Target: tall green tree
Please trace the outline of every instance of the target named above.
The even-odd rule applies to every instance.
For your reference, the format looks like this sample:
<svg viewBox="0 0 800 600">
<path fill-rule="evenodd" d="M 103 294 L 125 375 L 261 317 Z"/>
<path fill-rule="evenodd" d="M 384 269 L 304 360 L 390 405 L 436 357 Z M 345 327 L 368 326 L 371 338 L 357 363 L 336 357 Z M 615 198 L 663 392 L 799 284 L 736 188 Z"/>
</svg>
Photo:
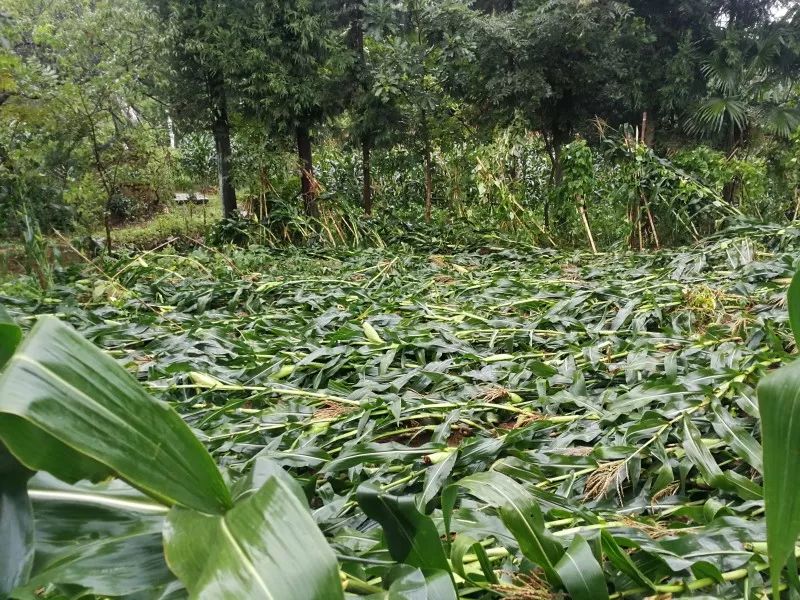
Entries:
<svg viewBox="0 0 800 600">
<path fill-rule="evenodd" d="M 336 26 L 336 4 L 327 0 L 267 0 L 252 2 L 231 2 L 233 19 L 224 39 L 227 47 L 233 50 L 231 63 L 237 91 L 250 112 L 264 123 L 265 134 L 294 137 L 298 160 L 303 204 L 306 214 L 313 217 L 319 215 L 319 186 L 314 175 L 313 136 L 328 117 L 339 112 L 347 95 L 340 88 L 347 65 L 352 59 Z"/>
<path fill-rule="evenodd" d="M 232 8 L 225 2 L 211 2 L 207 0 L 150 0 L 160 18 L 161 56 L 168 67 L 167 75 L 151 81 L 158 94 L 163 95 L 179 123 L 189 130 L 199 127 L 210 131 L 213 136 L 216 151 L 219 191 L 224 216 L 228 218 L 237 208 L 236 190 L 233 178 L 229 81 L 228 74 L 233 57 L 230 48 L 224 42 L 225 33 L 232 25 Z"/>
<path fill-rule="evenodd" d="M 431 220 L 433 199 L 434 149 L 438 142 L 458 131 L 460 125 L 457 117 L 460 107 L 448 92 L 449 78 L 453 75 L 447 64 L 457 56 L 463 56 L 470 51 L 460 37 L 448 35 L 448 2 L 424 2 L 420 0 L 407 0 L 392 7 L 395 12 L 394 19 L 383 18 L 384 25 L 380 37 L 376 37 L 372 46 L 374 58 L 372 66 L 374 95 L 388 104 L 397 106 L 402 116 L 400 123 L 410 144 L 422 158 L 424 177 L 424 214 L 426 222 Z"/>
<path fill-rule="evenodd" d="M 54 216 L 71 195 L 77 221 L 95 212 L 94 202 L 98 199 L 106 233 L 107 249 L 111 247 L 110 221 L 113 203 L 119 198 L 122 184 L 143 138 L 149 136 L 153 118 L 159 120 L 160 109 L 147 95 L 140 81 L 155 66 L 148 60 L 152 54 L 153 26 L 149 13 L 140 2 L 132 0 L 123 6 L 109 0 L 56 0 L 49 2 L 13 0 L 7 4 L 10 20 L 9 30 L 8 79 L 0 98 L 0 121 L 9 127 L 0 127 L 0 154 L 3 158 L 0 177 L 11 180 L 4 190 L 16 194 L 20 210 L 40 221 L 46 229 L 61 225 Z M 42 177 L 51 182 L 48 190 L 42 189 Z M 85 225 L 91 229 L 93 219 L 85 218 Z"/>
</svg>

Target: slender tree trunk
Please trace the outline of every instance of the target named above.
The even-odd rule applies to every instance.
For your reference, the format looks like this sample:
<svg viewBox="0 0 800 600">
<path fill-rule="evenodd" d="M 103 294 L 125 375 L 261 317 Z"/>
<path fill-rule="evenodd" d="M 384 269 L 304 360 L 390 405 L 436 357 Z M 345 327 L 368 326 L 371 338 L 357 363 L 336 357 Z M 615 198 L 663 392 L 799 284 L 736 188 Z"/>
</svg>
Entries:
<svg viewBox="0 0 800 600">
<path fill-rule="evenodd" d="M 212 129 L 216 148 L 219 189 L 223 212 L 223 218 L 229 218 L 237 208 L 237 204 L 235 188 L 233 184 L 231 171 L 232 163 L 232 152 L 230 132 L 230 127 L 227 110 L 227 102 L 224 89 L 220 83 L 213 87 L 216 107 L 213 125 Z"/>
<path fill-rule="evenodd" d="M 629 202 L 628 218 L 631 228 L 629 238 L 629 247 L 633 250 L 636 246 L 637 228 L 639 224 L 640 218 L 639 210 L 640 206 L 640 199 L 632 200 Z"/>
<path fill-rule="evenodd" d="M 641 133 L 640 139 L 643 145 L 647 145 L 647 133 L 648 119 L 648 115 L 647 111 L 644 111 L 642 116 Z"/>
<path fill-rule="evenodd" d="M 106 253 L 109 254 L 111 253 L 112 245 L 112 239 L 110 217 L 110 209 L 108 201 L 104 211 L 104 224 L 106 240 Z"/>
<path fill-rule="evenodd" d="M 794 222 L 796 221 L 800 212 L 800 188 L 795 188 L 795 204 L 793 214 L 791 221 Z"/>
<path fill-rule="evenodd" d="M 315 218 L 319 216 L 319 209 L 317 199 L 317 188 L 313 170 L 313 163 L 311 138 L 309 129 L 307 125 L 303 124 L 297 126 L 296 131 L 298 155 L 300 163 L 301 173 L 301 193 L 303 200 L 306 215 Z"/>
<path fill-rule="evenodd" d="M 563 180 L 563 169 L 561 157 L 562 143 L 557 139 L 555 133 L 549 138 L 545 133 L 545 144 L 551 164 L 551 169 L 549 179 L 552 187 L 556 187 L 560 186 Z"/>
<path fill-rule="evenodd" d="M 348 46 L 358 54 L 358 67 L 355 72 L 362 94 L 371 94 L 366 81 L 366 57 L 364 45 L 364 33 L 362 4 L 359 0 L 353 3 L 354 9 L 352 13 L 348 35 Z M 372 140 L 369 132 L 363 132 L 361 138 L 362 160 L 362 178 L 363 182 L 362 195 L 362 207 L 366 216 L 372 216 L 372 191 L 371 158 Z"/>
<path fill-rule="evenodd" d="M 657 232 L 655 224 L 654 217 L 648 201 L 644 199 L 649 224 L 656 250 L 660 249 L 660 241 Z"/>
<path fill-rule="evenodd" d="M 112 250 L 112 239 L 110 218 L 111 216 L 111 203 L 116 192 L 116 179 L 110 180 L 101 158 L 100 147 L 94 120 L 89 115 L 89 130 L 92 143 L 93 156 L 95 161 L 95 166 L 106 194 L 103 217 L 106 240 L 106 245 L 105 250 L 106 254 L 110 254 Z M 86 103 L 81 96 L 82 104 L 86 110 Z"/>
<path fill-rule="evenodd" d="M 557 187 L 561 185 L 563 181 L 563 165 L 561 156 L 562 144 L 554 141 L 553 146 L 552 160 L 553 180 L 554 185 Z"/>
<path fill-rule="evenodd" d="M 432 163 L 430 146 L 426 142 L 425 149 L 425 218 L 426 223 L 431 223 L 432 201 Z"/>
<path fill-rule="evenodd" d="M 363 186 L 362 197 L 364 213 L 367 217 L 372 215 L 372 187 L 371 164 L 371 148 L 370 141 L 365 135 L 362 139 L 362 166 Z"/>
</svg>

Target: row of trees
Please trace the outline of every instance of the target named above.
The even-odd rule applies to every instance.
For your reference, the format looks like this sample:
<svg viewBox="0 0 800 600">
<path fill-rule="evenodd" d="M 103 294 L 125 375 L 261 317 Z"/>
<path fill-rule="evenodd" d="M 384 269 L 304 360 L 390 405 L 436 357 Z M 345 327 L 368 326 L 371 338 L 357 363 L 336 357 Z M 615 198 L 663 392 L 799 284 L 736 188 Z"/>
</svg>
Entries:
<svg viewBox="0 0 800 600">
<path fill-rule="evenodd" d="M 596 116 L 613 123 L 641 120 L 647 139 L 670 143 L 708 134 L 729 151 L 749 143 L 760 132 L 787 137 L 800 121 L 794 84 L 800 62 L 798 10 L 781 13 L 781 3 L 764 0 L 632 0 L 625 2 L 594 0 L 493 0 L 471 4 L 458 0 L 406 0 L 394 3 L 377 0 L 287 0 L 275 2 L 161 1 L 157 3 L 171 66 L 172 106 L 181 107 L 180 118 L 206 124 L 213 132 L 219 160 L 220 187 L 226 214 L 237 207 L 230 175 L 230 111 L 263 127 L 265 137 L 285 142 L 294 136 L 302 175 L 302 197 L 309 216 L 318 212 L 312 155 L 312 135 L 336 117 L 344 117 L 347 142 L 361 146 L 363 161 L 363 206 L 371 213 L 370 154 L 375 145 L 404 143 L 412 146 L 425 166 L 425 215 L 429 219 L 432 193 L 432 147 L 487 134 L 516 120 L 543 137 L 552 162 L 553 184 L 559 184 L 562 174 L 561 148 Z"/>
<path fill-rule="evenodd" d="M 540 136 L 550 160 L 550 182 L 557 188 L 563 177 L 562 148 L 579 133 L 591 138 L 596 118 L 612 125 L 636 122 L 646 143 L 667 147 L 704 141 L 732 153 L 770 137 L 788 137 L 799 123 L 797 74 L 800 70 L 800 9 L 776 0 L 361 0 L 9 0 L 4 28 L 5 50 L 0 62 L 0 118 L 13 128 L 0 135 L 1 174 L 16 191 L 37 168 L 30 160 L 50 160 L 67 180 L 80 159 L 89 164 L 104 200 L 105 222 L 127 171 L 138 170 L 156 182 L 164 162 L 168 119 L 180 137 L 199 130 L 213 135 L 221 200 L 226 216 L 237 209 L 233 140 L 240 131 L 259 132 L 265 149 L 278 152 L 295 147 L 305 213 L 319 214 L 313 143 L 326 135 L 360 151 L 363 211 L 372 213 L 371 157 L 375 150 L 403 145 L 423 164 L 425 217 L 430 220 L 436 150 L 461 143 L 484 143 L 511 123 Z"/>
</svg>

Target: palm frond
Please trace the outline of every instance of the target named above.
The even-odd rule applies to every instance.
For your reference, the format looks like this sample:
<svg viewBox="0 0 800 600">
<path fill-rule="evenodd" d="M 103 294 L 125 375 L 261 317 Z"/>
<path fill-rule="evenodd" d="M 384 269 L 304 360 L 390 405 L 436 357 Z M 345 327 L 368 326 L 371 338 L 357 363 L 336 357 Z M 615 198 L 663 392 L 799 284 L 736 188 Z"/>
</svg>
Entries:
<svg viewBox="0 0 800 600">
<path fill-rule="evenodd" d="M 777 136 L 785 138 L 789 138 L 792 134 L 800 125 L 800 109 L 787 107 L 774 104 L 767 104 L 759 108 L 757 115 L 761 127 L 770 133 Z"/>
<path fill-rule="evenodd" d="M 745 128 L 749 122 L 747 104 L 738 98 L 714 97 L 702 103 L 690 118 L 687 124 L 687 130 L 692 134 L 715 133 L 721 132 L 727 124 L 732 123 L 740 130 Z"/>
</svg>

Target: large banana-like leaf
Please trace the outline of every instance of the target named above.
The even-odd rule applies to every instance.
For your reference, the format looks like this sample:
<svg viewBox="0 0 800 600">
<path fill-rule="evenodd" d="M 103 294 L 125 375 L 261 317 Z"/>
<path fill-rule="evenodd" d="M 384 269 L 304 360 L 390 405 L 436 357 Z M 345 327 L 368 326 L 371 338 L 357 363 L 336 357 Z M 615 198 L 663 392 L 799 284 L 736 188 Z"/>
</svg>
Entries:
<svg viewBox="0 0 800 600">
<path fill-rule="evenodd" d="M 27 481 L 32 474 L 19 463 L 0 442 L 0 546 L 0 598 L 4 598 L 12 590 L 26 580 L 33 563 L 33 520 L 31 507 L 27 491 Z"/>
<path fill-rule="evenodd" d="M 98 594 L 113 596 L 141 594 L 147 597 L 156 597 L 158 591 L 177 582 L 167 568 L 163 555 L 162 536 L 164 508 L 118 480 L 96 485 L 82 483 L 75 486 L 68 485 L 40 472 L 28 484 L 36 527 L 35 543 L 36 561 L 30 580 L 13 591 L 10 597 L 18 599 L 33 599 L 40 588 L 51 586 L 79 586 Z"/>
<path fill-rule="evenodd" d="M 47 471 L 68 482 L 87 478 L 98 480 L 114 472 L 135 487 L 168 506 L 177 504 L 209 513 L 221 513 L 231 506 L 230 495 L 213 460 L 182 420 L 170 406 L 149 396 L 122 367 L 67 326 L 51 316 L 40 320 L 14 354 L 0 377 L 0 438 L 20 461 L 31 469 Z"/>
<path fill-rule="evenodd" d="M 33 541 L 34 530 L 32 510 L 27 491 L 27 482 L 32 473 L 19 463 L 0 441 L 0 538 L 4 547 L 0 555 L 0 598 L 4 597 L 18 585 L 26 580 L 33 563 L 34 550 Z M 21 330 L 0 305 L 0 369 L 13 354 L 21 338 Z"/>
<path fill-rule="evenodd" d="M 224 515 L 211 515 L 180 507 L 173 508 L 169 513 L 164 533 L 165 554 L 171 569 L 187 587 L 191 598 L 222 600 L 334 600 L 344 598 L 336 558 L 305 505 L 298 499 L 295 482 L 285 473 L 275 473 L 255 494 L 240 502 Z"/>
<path fill-rule="evenodd" d="M 780 573 L 790 556 L 794 553 L 795 543 L 800 533 L 800 497 L 797 493 L 796 461 L 800 453 L 800 361 L 795 361 L 770 374 L 759 383 L 758 396 L 762 433 L 764 489 L 770 569 L 773 585 L 773 595 L 778 599 L 780 583 Z M 788 294 L 790 322 L 796 339 L 800 341 L 800 270 L 793 277 Z M 789 568 L 796 569 L 793 561 Z"/>
</svg>

